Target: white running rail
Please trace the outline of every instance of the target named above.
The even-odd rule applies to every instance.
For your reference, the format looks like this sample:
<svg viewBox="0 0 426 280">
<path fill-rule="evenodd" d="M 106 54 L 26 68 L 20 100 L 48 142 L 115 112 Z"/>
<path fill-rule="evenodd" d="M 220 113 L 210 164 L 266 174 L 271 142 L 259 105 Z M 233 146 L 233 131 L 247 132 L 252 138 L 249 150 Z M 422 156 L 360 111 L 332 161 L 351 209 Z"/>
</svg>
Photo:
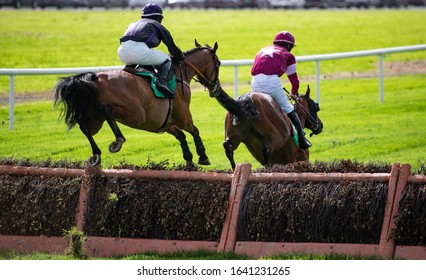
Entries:
<svg viewBox="0 0 426 280">
<path fill-rule="evenodd" d="M 328 54 L 297 56 L 297 62 L 315 62 L 316 101 L 319 102 L 320 94 L 320 61 L 327 60 L 333 60 L 350 58 L 368 56 L 378 56 L 379 60 L 379 98 L 380 102 L 384 102 L 384 82 L 383 84 L 384 74 L 383 67 L 384 55 L 393 53 L 408 52 L 426 50 L 426 44 L 422 44 L 416 45 L 368 50 L 347 52 Z M 109 70 L 115 70 L 122 69 L 123 66 L 103 66 L 99 67 L 60 68 L 0 68 L 0 75 L 7 75 L 10 77 L 9 88 L 9 128 L 11 131 L 14 127 L 14 104 L 15 100 L 14 95 L 14 77 L 20 75 L 46 75 L 69 74 L 73 74 L 91 71 L 95 72 Z M 234 66 L 234 98 L 238 97 L 238 67 L 241 66 L 253 65 L 253 59 L 242 59 L 238 60 L 221 60 L 221 66 Z"/>
</svg>

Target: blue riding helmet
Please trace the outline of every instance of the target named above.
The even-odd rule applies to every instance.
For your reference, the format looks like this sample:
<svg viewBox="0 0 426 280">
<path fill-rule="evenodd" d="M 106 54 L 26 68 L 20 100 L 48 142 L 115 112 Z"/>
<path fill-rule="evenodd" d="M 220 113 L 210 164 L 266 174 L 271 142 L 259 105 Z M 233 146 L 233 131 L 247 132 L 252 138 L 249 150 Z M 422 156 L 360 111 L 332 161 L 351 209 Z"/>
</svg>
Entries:
<svg viewBox="0 0 426 280">
<path fill-rule="evenodd" d="M 149 3 L 145 5 L 142 10 L 142 17 L 146 17 L 159 16 L 162 18 L 163 18 L 163 13 L 162 9 L 158 4 L 154 3 Z"/>
</svg>

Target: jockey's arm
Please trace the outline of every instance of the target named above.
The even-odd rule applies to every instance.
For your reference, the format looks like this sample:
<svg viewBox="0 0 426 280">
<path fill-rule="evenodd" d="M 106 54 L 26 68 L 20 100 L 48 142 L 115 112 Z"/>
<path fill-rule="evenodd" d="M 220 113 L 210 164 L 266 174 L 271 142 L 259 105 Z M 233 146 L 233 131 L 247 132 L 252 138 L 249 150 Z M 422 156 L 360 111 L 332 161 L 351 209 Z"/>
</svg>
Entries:
<svg viewBox="0 0 426 280">
<path fill-rule="evenodd" d="M 294 68 L 294 72 L 290 73 L 288 71 L 290 67 L 286 70 L 287 76 L 292 86 L 291 94 L 295 96 L 298 96 L 299 85 L 299 81 L 298 76 L 295 70 L 295 66 Z"/>
<path fill-rule="evenodd" d="M 165 27 L 161 25 L 158 29 L 161 35 L 161 39 L 166 46 L 167 46 L 168 50 L 172 56 L 180 58 L 182 56 L 182 52 L 179 47 L 177 47 L 170 33 Z"/>
<path fill-rule="evenodd" d="M 292 86 L 291 94 L 297 97 L 298 95 L 299 85 L 299 81 L 296 69 L 296 60 L 295 56 L 290 53 L 288 54 L 287 63 L 287 67 L 285 72 Z"/>
</svg>

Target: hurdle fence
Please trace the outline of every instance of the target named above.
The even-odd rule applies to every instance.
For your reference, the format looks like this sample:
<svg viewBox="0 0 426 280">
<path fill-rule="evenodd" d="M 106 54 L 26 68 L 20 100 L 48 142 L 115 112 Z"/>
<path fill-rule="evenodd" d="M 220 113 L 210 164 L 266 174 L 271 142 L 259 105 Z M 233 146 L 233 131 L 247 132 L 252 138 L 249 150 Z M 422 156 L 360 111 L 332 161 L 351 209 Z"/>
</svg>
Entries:
<svg viewBox="0 0 426 280">
<path fill-rule="evenodd" d="M 398 215 L 398 205 L 404 190 L 408 183 L 426 184 L 426 175 L 410 175 L 411 165 L 394 163 L 390 173 L 253 173 L 251 163 L 237 164 L 234 174 L 210 172 L 205 172 L 111 169 L 90 168 L 80 169 L 14 166 L 0 165 L 0 174 L 23 176 L 33 175 L 41 176 L 81 177 L 86 178 L 80 187 L 79 202 L 76 211 L 76 230 L 83 231 L 86 212 L 86 205 L 91 185 L 90 176 L 95 174 L 105 176 L 123 176 L 129 178 L 139 178 L 163 180 L 189 180 L 196 181 L 202 184 L 207 181 L 219 181 L 229 183 L 229 199 L 220 239 L 216 241 L 169 240 L 111 237 L 85 236 L 83 250 L 85 255 L 92 257 L 107 257 L 129 255 L 155 251 L 161 253 L 202 249 L 215 252 L 232 252 L 256 257 L 286 253 L 329 254 L 338 254 L 369 257 L 373 256 L 382 259 L 426 259 L 426 246 L 407 246 L 397 245 L 391 233 L 396 229 L 395 219 Z M 386 182 L 388 186 L 387 198 L 379 244 L 320 243 L 286 242 L 250 242 L 237 240 L 237 223 L 243 194 L 248 182 L 311 182 L 346 181 L 368 180 L 376 182 Z M 0 235 L 0 250 L 3 251 L 64 253 L 70 245 L 70 237 L 64 236 L 36 236 Z"/>
</svg>

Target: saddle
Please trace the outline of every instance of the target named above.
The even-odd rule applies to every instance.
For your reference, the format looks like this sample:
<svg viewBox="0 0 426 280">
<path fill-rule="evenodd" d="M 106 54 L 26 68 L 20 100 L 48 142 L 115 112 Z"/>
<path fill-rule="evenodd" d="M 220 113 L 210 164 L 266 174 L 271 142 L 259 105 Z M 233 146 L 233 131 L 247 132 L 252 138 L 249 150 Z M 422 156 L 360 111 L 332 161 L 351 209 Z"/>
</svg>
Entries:
<svg viewBox="0 0 426 280">
<path fill-rule="evenodd" d="M 145 79 L 150 83 L 150 87 L 151 87 L 156 97 L 162 99 L 166 98 L 171 99 L 175 97 L 175 95 L 171 96 L 167 93 L 164 93 L 159 90 L 156 86 L 156 82 L 158 78 L 158 70 L 153 66 L 131 65 L 126 65 L 122 70 L 127 72 Z M 176 87 L 176 80 L 174 75 L 173 74 L 173 78 L 168 81 L 167 86 L 172 92 L 174 92 Z"/>
</svg>

